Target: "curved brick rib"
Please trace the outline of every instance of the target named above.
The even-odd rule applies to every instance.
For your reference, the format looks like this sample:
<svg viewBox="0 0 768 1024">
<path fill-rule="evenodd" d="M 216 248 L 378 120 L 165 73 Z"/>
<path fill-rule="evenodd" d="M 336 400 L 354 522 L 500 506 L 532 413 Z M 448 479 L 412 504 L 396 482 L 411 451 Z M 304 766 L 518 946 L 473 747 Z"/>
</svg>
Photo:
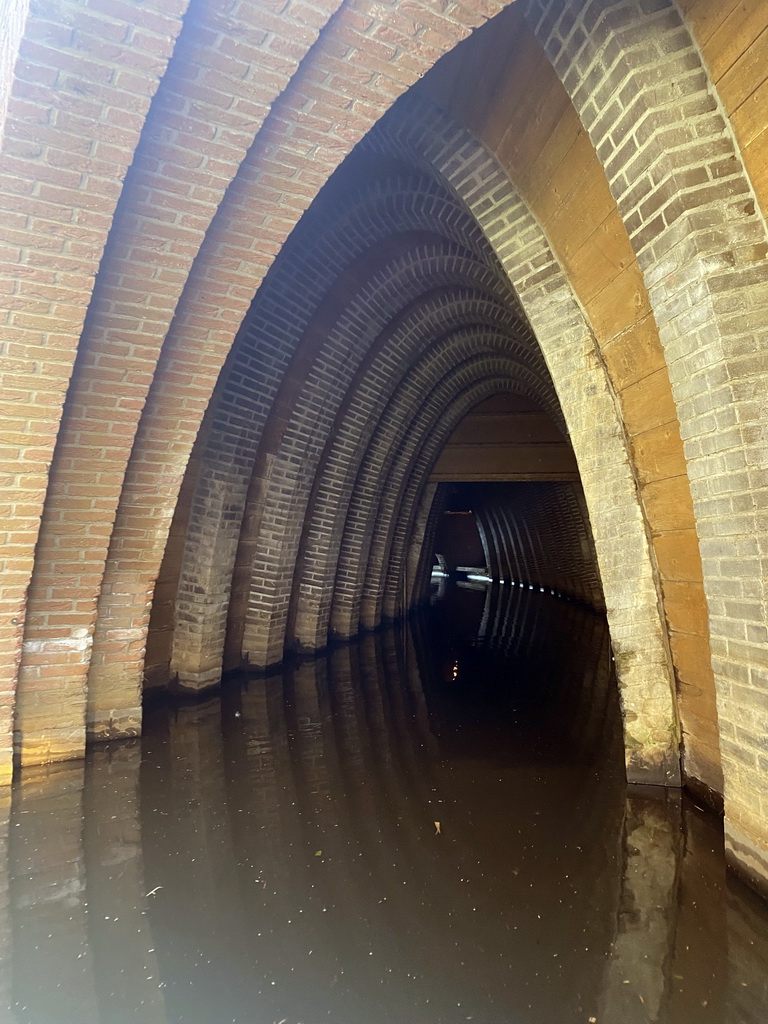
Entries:
<svg viewBox="0 0 768 1024">
<path fill-rule="evenodd" d="M 477 250 L 483 237 L 467 218 L 457 219 L 455 202 L 411 176 L 388 187 L 386 182 L 373 182 L 368 203 L 351 197 L 352 214 L 306 219 L 253 306 L 208 416 L 207 439 L 200 456 L 201 468 L 186 539 L 180 586 L 173 666 L 183 686 L 200 687 L 219 680 L 227 604 L 246 493 L 256 463 L 257 485 L 269 467 L 301 457 L 304 476 L 312 476 L 305 448 L 309 436 L 314 450 L 322 446 L 321 422 L 328 419 L 332 393 L 343 393 L 343 380 L 354 373 L 354 361 L 364 358 L 360 324 L 366 322 L 366 332 L 387 313 L 387 303 L 403 303 L 409 294 L 416 300 L 426 275 L 432 275 L 432 288 L 465 275 L 479 287 L 492 288 L 494 276 L 473 263 L 463 244 Z M 273 605 L 272 583 L 288 586 L 294 557 L 275 533 L 265 554 L 249 550 L 249 562 L 264 563 L 259 573 L 264 604 Z M 299 530 L 300 507 L 286 514 L 287 480 L 273 481 L 275 514 L 268 509 L 270 498 L 260 497 L 260 519 L 273 517 L 281 534 Z M 441 250 L 434 226 L 444 220 L 460 248 L 446 239 Z M 274 429 L 268 415 L 276 416 L 280 425 Z M 368 280 L 380 282 L 372 292 Z M 303 387 L 304 377 L 316 382 Z"/>
<path fill-rule="evenodd" d="M 20 673 L 17 724 L 23 738 L 20 751 L 22 763 L 44 759 L 35 743 L 39 716 L 47 714 L 36 681 L 48 690 L 52 678 L 68 680 L 50 698 L 67 703 L 70 720 L 61 726 L 75 753 L 83 741 L 83 698 L 96 610 L 112 526 L 135 433 L 161 348 L 191 266 L 220 202 L 274 100 L 296 70 L 297 58 L 277 54 L 288 43 L 300 53 L 310 46 L 330 13 L 299 5 L 286 8 L 281 19 L 257 5 L 195 2 L 186 13 L 183 30 L 146 120 L 109 235 L 109 242 L 92 295 L 55 449 L 28 599 L 26 649 Z M 65 756 L 69 747 L 58 745 L 47 731 L 47 757 Z"/>
<path fill-rule="evenodd" d="M 594 534 L 625 706 L 644 721 L 628 739 L 629 773 L 674 781 L 679 778 L 679 741 L 671 666 L 659 590 L 651 556 L 642 507 L 638 497 L 617 403 L 587 323 L 537 223 L 526 209 L 493 157 L 466 132 L 413 102 L 411 125 L 404 121 L 400 132 L 404 145 L 423 150 L 425 156 L 444 176 L 478 219 L 511 280 L 544 353 L 564 413 L 582 479 Z"/>
<path fill-rule="evenodd" d="M 370 371 L 375 373 L 378 363 L 394 361 L 395 365 L 379 382 L 384 391 L 386 400 L 394 379 L 411 364 L 431 336 L 439 337 L 458 330 L 469 321 L 480 334 L 490 330 L 509 331 L 517 322 L 517 316 L 495 298 L 464 288 L 458 290 L 441 288 L 423 295 L 378 339 L 358 373 L 360 380 Z M 247 504 L 246 523 L 240 538 L 228 625 L 230 655 L 239 662 L 247 605 L 247 597 L 252 583 L 255 546 L 257 542 L 261 498 L 259 478 L 254 477 Z M 356 436 L 355 418 L 365 417 L 364 430 L 370 433 L 376 421 L 360 410 L 360 402 L 365 406 L 366 392 L 375 378 L 362 388 L 357 383 L 347 392 L 335 424 L 330 428 L 330 453 L 325 452 L 320 456 L 319 467 L 330 457 L 337 462 L 342 478 L 349 474 L 349 459 L 361 459 L 367 443 Z M 319 468 L 312 485 L 314 492 L 309 499 L 310 505 L 320 491 L 333 485 Z M 326 554 L 335 549 L 335 540 L 326 537 L 318 542 Z M 297 580 L 301 571 L 298 565 L 291 575 Z M 378 353 L 383 345 L 385 349 L 383 356 Z M 347 438 L 346 430 L 353 433 Z"/>
<path fill-rule="evenodd" d="M 459 253 L 435 249 L 416 260 L 410 256 L 378 271 L 370 287 L 361 290 L 324 342 L 318 341 L 319 352 L 314 360 L 272 463 L 263 501 L 262 539 L 254 554 L 259 586 L 254 589 L 246 625 L 246 648 L 257 665 L 280 659 L 291 580 L 307 497 L 324 442 L 333 426 L 335 408 L 342 402 L 369 345 L 375 344 L 379 330 L 396 316 L 401 305 L 406 307 L 426 289 L 440 286 L 447 300 L 451 287 L 472 286 L 503 293 L 506 286 L 479 263 L 476 268 Z"/>
<path fill-rule="evenodd" d="M 134 154 L 150 103 L 168 63 L 186 6 L 185 2 L 149 3 L 139 11 L 126 3 L 96 1 L 31 6 L 14 70 L 0 158 L 0 288 L 2 311 L 2 351 L 0 441 L 3 451 L 3 491 L 12 498 L 9 511 L 15 531 L 0 563 L 0 658 L 4 713 L 0 729 L 0 775 L 10 773 L 10 727 L 22 632 L 26 636 L 27 692 L 16 712 L 37 736 L 32 760 L 71 755 L 82 749 L 82 732 L 72 720 L 56 724 L 71 688 L 73 701 L 82 707 L 83 687 L 78 666 L 88 654 L 90 638 L 78 619 L 87 603 L 77 586 L 80 556 L 108 532 L 107 518 L 97 499 L 93 504 L 80 492 L 72 500 L 92 513 L 62 539 L 59 572 L 43 572 L 39 588 L 51 629 L 38 636 L 31 621 L 25 625 L 26 600 L 36 541 L 47 542 L 38 528 L 65 395 L 96 274 L 126 173 Z M 49 660 L 56 666 L 51 675 L 44 670 Z"/>
<path fill-rule="evenodd" d="M 400 93 L 473 26 L 499 10 L 497 5 L 480 0 L 469 7 L 454 5 L 449 18 L 435 15 L 426 4 L 410 3 L 408 19 L 399 16 L 396 5 L 386 8 L 362 1 L 347 3 L 328 24 L 287 89 L 274 104 L 200 248 L 168 334 L 138 430 L 118 508 L 100 598 L 88 683 L 90 728 L 94 734 L 109 735 L 138 729 L 141 668 L 149 605 L 183 471 L 213 385 L 255 290 L 283 241 L 331 171 Z"/>
<path fill-rule="evenodd" d="M 765 507 L 768 503 L 767 452 L 763 423 L 767 373 L 763 328 L 768 316 L 768 232 L 731 127 L 677 7 L 672 3 L 545 3 L 529 2 L 526 14 L 576 107 L 599 156 L 643 273 L 663 345 L 684 443 L 702 560 L 716 688 L 725 785 L 727 842 L 734 860 L 748 873 L 768 878 L 768 781 L 762 765 L 762 737 L 768 724 L 763 697 L 768 678 L 768 585 Z"/>
</svg>

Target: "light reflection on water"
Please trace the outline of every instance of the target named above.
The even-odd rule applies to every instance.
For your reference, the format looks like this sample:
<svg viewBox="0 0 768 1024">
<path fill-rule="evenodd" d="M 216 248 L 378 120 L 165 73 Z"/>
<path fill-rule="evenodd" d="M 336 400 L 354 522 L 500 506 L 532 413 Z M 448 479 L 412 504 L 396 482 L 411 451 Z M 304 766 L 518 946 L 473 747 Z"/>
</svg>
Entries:
<svg viewBox="0 0 768 1024">
<path fill-rule="evenodd" d="M 152 709 L 141 742 L 99 747 L 85 762 L 27 771 L 1 809 L 5 875 L 0 886 L 1 983 L 10 1024 L 321 1024 L 589 1024 L 764 1024 L 768 1017 L 768 916 L 760 900 L 724 874 L 719 824 L 676 793 L 625 789 L 618 712 L 604 620 L 546 594 L 463 590 L 406 633 L 393 630 L 296 666 L 284 676 L 249 680 L 200 705 Z"/>
</svg>

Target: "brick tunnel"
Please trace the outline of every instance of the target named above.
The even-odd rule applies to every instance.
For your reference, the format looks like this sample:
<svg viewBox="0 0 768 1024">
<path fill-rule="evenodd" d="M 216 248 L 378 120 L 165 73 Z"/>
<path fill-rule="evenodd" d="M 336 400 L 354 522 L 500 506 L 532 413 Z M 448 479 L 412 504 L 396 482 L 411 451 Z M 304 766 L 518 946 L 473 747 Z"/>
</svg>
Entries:
<svg viewBox="0 0 768 1024">
<path fill-rule="evenodd" d="M 266 674 L 292 655 L 316 652 L 400 620 L 424 600 L 445 512 L 472 510 L 479 544 L 473 560 L 494 580 L 545 587 L 607 616 L 622 711 L 628 781 L 693 790 L 725 812 L 725 845 L 731 864 L 760 887 L 768 878 L 768 770 L 766 766 L 766 315 L 768 308 L 768 8 L 759 0 L 536 0 L 241 2 L 14 0 L 0 56 L 2 359 L 5 542 L 0 589 L 3 669 L 2 774 L 83 757 L 87 745 L 140 735 L 144 692 L 205 693 L 232 670 Z"/>
</svg>

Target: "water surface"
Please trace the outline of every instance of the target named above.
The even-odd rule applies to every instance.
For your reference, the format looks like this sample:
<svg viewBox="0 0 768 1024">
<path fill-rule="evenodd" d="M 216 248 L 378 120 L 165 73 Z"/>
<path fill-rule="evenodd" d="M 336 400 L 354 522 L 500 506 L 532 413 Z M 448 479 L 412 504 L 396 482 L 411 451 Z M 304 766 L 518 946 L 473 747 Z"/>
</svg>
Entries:
<svg viewBox="0 0 768 1024">
<path fill-rule="evenodd" d="M 142 741 L 100 747 L 83 763 L 25 771 L 3 811 L 0 935 L 5 951 L 0 971 L 7 1020 L 13 1024 L 455 1024 L 762 1024 L 768 1021 L 768 916 L 763 902 L 724 872 L 720 823 L 678 793 L 644 788 L 628 792 L 623 778 L 620 718 L 604 619 L 538 590 L 461 588 L 406 631 L 392 630 L 294 666 L 285 675 L 231 682 L 220 696 L 200 704 L 149 708 Z"/>
</svg>

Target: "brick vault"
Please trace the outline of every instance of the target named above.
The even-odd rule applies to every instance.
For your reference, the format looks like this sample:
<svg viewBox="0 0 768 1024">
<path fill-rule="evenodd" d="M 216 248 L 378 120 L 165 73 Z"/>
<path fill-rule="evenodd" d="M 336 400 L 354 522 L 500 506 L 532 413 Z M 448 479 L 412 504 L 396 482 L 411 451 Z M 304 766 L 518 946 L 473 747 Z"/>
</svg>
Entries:
<svg viewBox="0 0 768 1024">
<path fill-rule="evenodd" d="M 746 875 L 768 881 L 768 731 L 766 327 L 768 308 L 768 7 L 760 0 L 317 0 L 153 0 L 137 5 L 115 0 L 17 0 L 7 5 L 0 64 L 0 280 L 4 542 L 0 588 L 0 659 L 3 675 L 0 763 L 7 782 L 14 766 L 79 757 L 89 740 L 137 734 L 144 685 L 204 689 L 242 662 L 267 669 L 290 649 L 313 650 L 402 614 L 416 595 L 442 500 L 440 454 L 468 414 L 491 407 L 526 412 L 551 443 L 557 482 L 536 490 L 536 516 L 566 554 L 554 565 L 539 535 L 518 546 L 519 571 L 571 590 L 607 611 L 622 700 L 628 777 L 634 781 L 693 786 L 725 806 L 727 852 Z M 486 550 L 499 575 L 524 512 L 510 494 L 482 511 Z"/>
</svg>

